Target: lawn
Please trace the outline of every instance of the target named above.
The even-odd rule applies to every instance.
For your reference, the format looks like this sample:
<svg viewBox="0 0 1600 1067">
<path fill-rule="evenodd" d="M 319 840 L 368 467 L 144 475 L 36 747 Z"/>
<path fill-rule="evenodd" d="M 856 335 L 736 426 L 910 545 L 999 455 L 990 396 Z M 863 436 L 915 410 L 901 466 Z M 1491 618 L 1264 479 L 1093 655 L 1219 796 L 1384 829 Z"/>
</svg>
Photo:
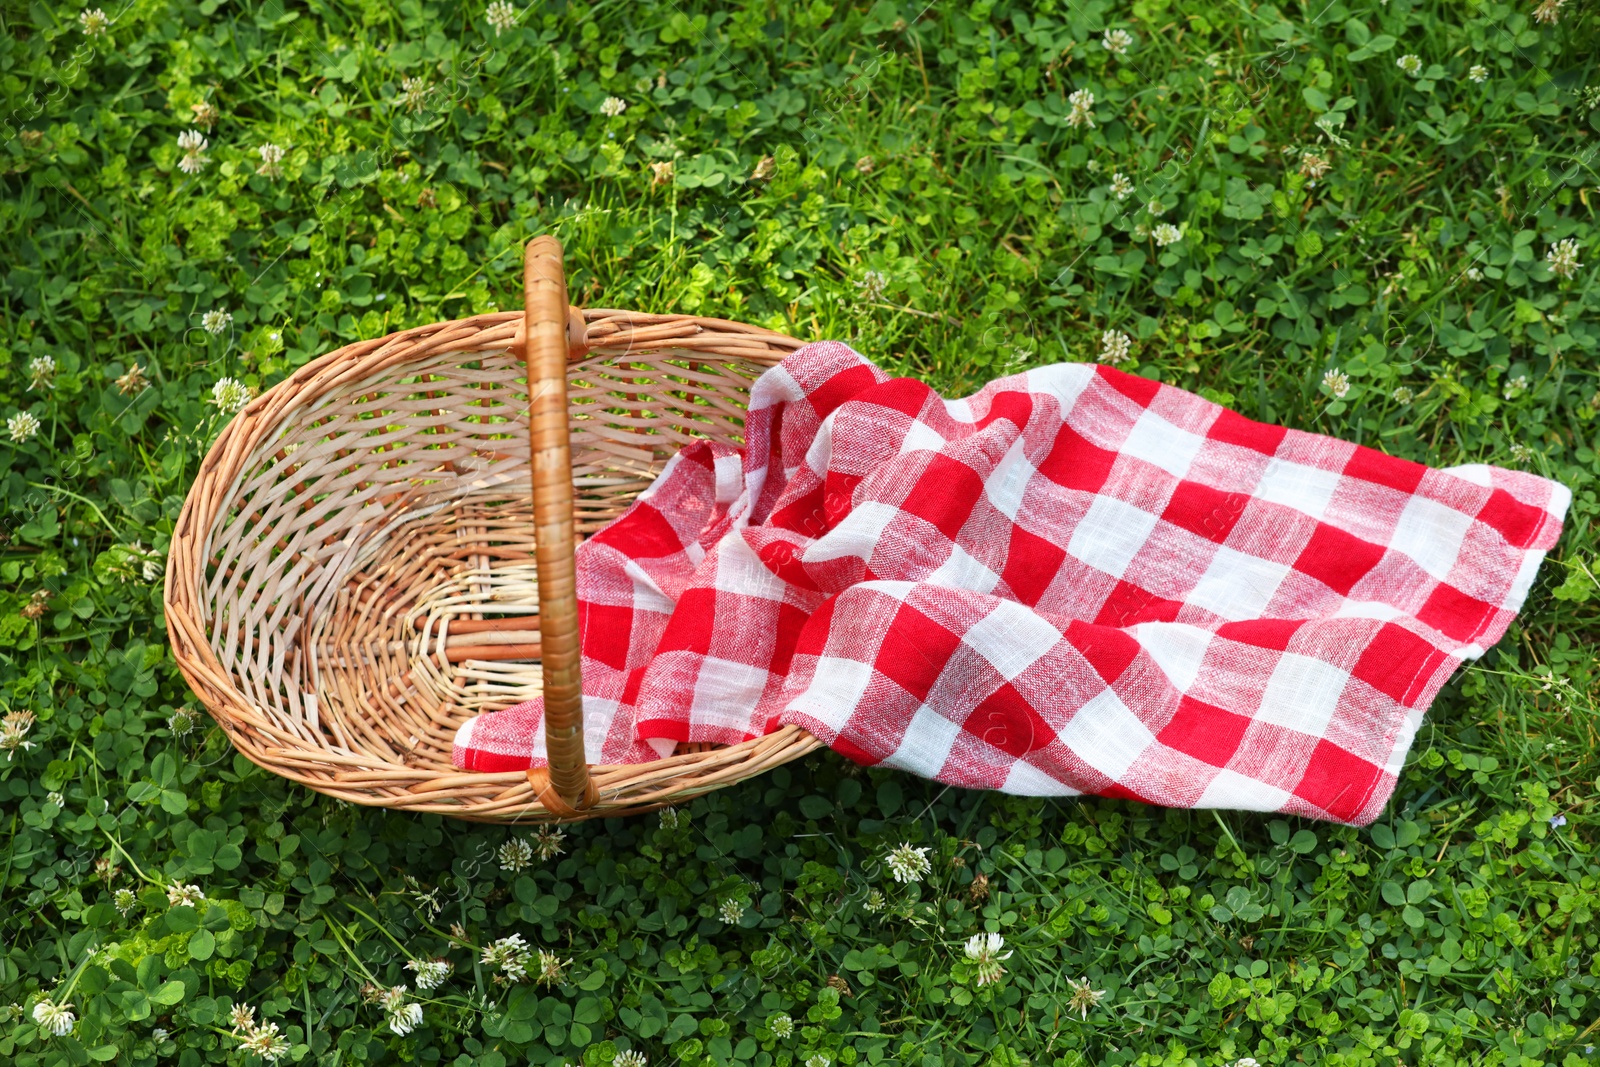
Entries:
<svg viewBox="0 0 1600 1067">
<path fill-rule="evenodd" d="M 1592 646 L 1600 625 L 1598 514 L 1600 15 L 1584 1 L 1103 3 L 755 4 L 140 0 L 97 11 L 4 0 L 0 74 L 0 658 L 0 1063 L 443 1065 L 1011 1066 L 1600 1064 L 1600 775 Z M 1022 366 L 1097 359 L 1201 393 L 1250 417 L 1335 435 L 1435 465 L 1482 462 L 1539 471 L 1575 492 L 1566 530 L 1517 626 L 1432 708 L 1388 811 L 1369 829 L 1093 799 L 1051 802 L 953 790 L 820 754 L 670 812 L 537 834 L 350 807 L 268 775 L 234 754 L 174 669 L 160 609 L 165 546 L 207 445 L 242 402 L 316 356 L 350 341 L 520 303 L 520 245 L 542 231 L 566 243 L 574 297 L 587 305 L 718 315 L 851 344 L 882 365 L 957 394 Z M 1000 977 L 963 952 L 977 933 L 1003 936 Z M 35 1017 L 40 999 L 72 1003 L 71 1031 L 55 1037 Z"/>
</svg>

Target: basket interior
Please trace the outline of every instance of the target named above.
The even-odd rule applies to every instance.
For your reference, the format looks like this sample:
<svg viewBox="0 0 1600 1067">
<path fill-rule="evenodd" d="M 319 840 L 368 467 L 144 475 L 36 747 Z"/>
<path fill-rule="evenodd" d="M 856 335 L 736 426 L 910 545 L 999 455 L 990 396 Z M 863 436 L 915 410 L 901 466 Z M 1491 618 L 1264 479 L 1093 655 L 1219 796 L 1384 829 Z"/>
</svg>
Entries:
<svg viewBox="0 0 1600 1067">
<path fill-rule="evenodd" d="M 449 769 L 452 733 L 470 715 L 507 706 L 538 693 L 537 658 L 499 647 L 493 659 L 460 659 L 491 639 L 506 645 L 516 638 L 440 639 L 438 619 L 528 618 L 523 639 L 537 637 L 537 598 L 528 460 L 526 377 L 519 356 L 502 348 L 477 351 L 467 347 L 406 361 L 296 403 L 254 448 L 209 533 L 201 608 L 210 646 L 246 701 L 299 744 L 380 764 Z M 748 385 L 766 366 L 755 361 L 676 350 L 618 354 L 602 350 L 568 369 L 576 519 L 580 537 L 620 514 L 682 445 L 697 438 L 740 444 Z"/>
</svg>

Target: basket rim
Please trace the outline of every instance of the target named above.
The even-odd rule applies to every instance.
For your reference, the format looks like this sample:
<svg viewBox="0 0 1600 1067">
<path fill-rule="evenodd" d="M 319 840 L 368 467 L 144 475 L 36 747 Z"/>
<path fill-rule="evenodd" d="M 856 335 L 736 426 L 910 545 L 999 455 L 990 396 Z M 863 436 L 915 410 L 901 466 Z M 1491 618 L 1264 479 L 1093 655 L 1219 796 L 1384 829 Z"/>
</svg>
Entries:
<svg viewBox="0 0 1600 1067">
<path fill-rule="evenodd" d="M 264 742 L 274 731 L 267 712 L 248 700 L 213 650 L 201 622 L 200 589 L 212 531 L 255 452 L 295 412 L 307 408 L 340 387 L 437 352 L 517 351 L 522 345 L 524 312 L 505 310 L 428 324 L 345 345 L 317 357 L 256 397 L 223 428 L 201 462 L 170 538 L 163 594 L 164 617 L 174 660 L 191 690 L 241 754 L 257 766 L 322 793 L 357 804 L 448 815 L 470 821 L 566 821 L 542 807 L 525 771 L 476 772 L 401 765 L 373 753 L 339 758 L 331 750 L 298 750 Z M 647 812 L 729 785 L 822 747 L 823 742 L 798 726 L 786 725 L 773 732 L 712 750 L 681 753 L 644 764 L 590 764 L 601 799 L 580 817 L 609 817 Z M 803 342 L 761 327 L 703 316 L 647 314 L 617 309 L 583 309 L 590 344 L 579 361 L 682 349 L 697 351 L 696 338 L 727 339 L 724 353 L 706 352 L 706 357 L 772 365 Z M 401 796 L 378 796 L 356 784 L 387 779 L 415 782 Z M 484 799 L 475 804 L 461 804 L 463 790 Z"/>
</svg>

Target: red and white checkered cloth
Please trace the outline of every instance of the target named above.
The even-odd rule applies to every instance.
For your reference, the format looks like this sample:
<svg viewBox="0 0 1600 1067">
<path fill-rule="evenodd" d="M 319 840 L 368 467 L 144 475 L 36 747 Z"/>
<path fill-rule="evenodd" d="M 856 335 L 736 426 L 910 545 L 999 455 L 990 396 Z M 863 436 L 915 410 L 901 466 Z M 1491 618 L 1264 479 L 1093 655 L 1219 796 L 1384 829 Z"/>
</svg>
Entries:
<svg viewBox="0 0 1600 1067">
<path fill-rule="evenodd" d="M 804 346 L 753 385 L 744 452 L 703 442 L 684 449 L 633 506 L 578 549 L 587 750 L 593 763 L 655 760 L 680 741 L 738 742 L 795 722 L 857 762 L 902 769 L 952 784 L 1029 795 L 1099 794 L 1172 806 L 1252 809 L 1366 825 L 1382 811 L 1424 711 L 1455 668 L 1501 638 L 1559 535 L 1570 492 L 1540 476 L 1479 465 L 1437 470 L 1342 441 L 1254 422 L 1187 392 L 1101 366 L 1064 363 L 997 380 L 966 400 L 944 400 L 922 382 L 888 376 L 841 343 Z M 538 700 L 467 722 L 456 735 L 455 764 L 482 770 L 523 769 L 544 759 Z"/>
</svg>

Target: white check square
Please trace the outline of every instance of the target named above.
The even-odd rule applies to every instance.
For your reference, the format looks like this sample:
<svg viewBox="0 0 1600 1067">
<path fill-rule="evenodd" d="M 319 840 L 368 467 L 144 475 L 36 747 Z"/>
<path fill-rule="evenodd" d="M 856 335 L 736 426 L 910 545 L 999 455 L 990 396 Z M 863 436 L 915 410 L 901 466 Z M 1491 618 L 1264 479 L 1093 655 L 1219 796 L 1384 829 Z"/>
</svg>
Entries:
<svg viewBox="0 0 1600 1067">
<path fill-rule="evenodd" d="M 1072 796 L 1081 795 L 1079 791 L 1021 759 L 1012 763 L 1001 789 L 1007 793 L 1024 796 Z"/>
<path fill-rule="evenodd" d="M 1058 734 L 1059 739 L 1081 760 L 1109 778 L 1118 781 L 1155 739 L 1140 719 L 1129 710 L 1111 689 L 1106 689 L 1079 708 Z"/>
<path fill-rule="evenodd" d="M 1293 794 L 1225 768 L 1218 771 L 1196 802 L 1196 808 L 1222 808 L 1268 812 L 1280 811 Z"/>
<path fill-rule="evenodd" d="M 1050 394 L 1059 399 L 1063 413 L 1069 410 L 1075 405 L 1078 398 L 1094 379 L 1096 372 L 1091 365 L 1076 363 L 1063 363 L 1028 370 L 1024 372 L 1029 392 Z"/>
<path fill-rule="evenodd" d="M 817 719 L 836 732 L 843 731 L 872 680 L 874 673 L 872 665 L 855 659 L 823 656 L 818 658 L 815 670 L 804 692 L 786 705 L 785 712 L 797 712 Z"/>
<path fill-rule="evenodd" d="M 885 529 L 903 514 L 897 507 L 881 501 L 868 501 L 855 508 L 835 527 L 806 547 L 801 557 L 805 562 L 814 563 L 849 557 L 870 560 L 882 539 Z"/>
<path fill-rule="evenodd" d="M 1312 737 L 1323 737 L 1349 678 L 1348 673 L 1319 660 L 1286 652 L 1281 654 L 1265 690 L 1256 720 L 1287 728 Z"/>
<path fill-rule="evenodd" d="M 961 734 L 961 727 L 923 704 L 914 714 L 895 752 L 884 761 L 886 765 L 930 778 L 934 778 L 944 766 L 955 743 Z"/>
<path fill-rule="evenodd" d="M 1157 622 L 1141 624 L 1130 629 L 1144 651 L 1157 665 L 1180 693 L 1187 693 L 1198 675 L 1212 636 L 1210 632 L 1187 624 Z"/>
<path fill-rule="evenodd" d="M 696 708 L 702 711 L 697 720 L 720 726 L 734 725 L 742 727 L 750 717 L 744 710 L 758 702 L 770 677 L 767 669 L 713 656 L 706 656 L 701 659 L 695 681 L 693 701 Z M 731 717 L 722 713 L 723 708 L 732 713 Z"/>
<path fill-rule="evenodd" d="M 1480 464 L 1467 464 L 1439 469 L 1441 473 L 1448 474 L 1486 488 L 1492 487 L 1492 471 L 1488 465 Z"/>
<path fill-rule="evenodd" d="M 1420 496 L 1413 496 L 1402 511 L 1389 547 L 1406 555 L 1433 578 L 1442 580 L 1448 577 L 1459 556 L 1463 542 L 1474 522 L 1473 517 L 1448 506 Z"/>
<path fill-rule="evenodd" d="M 1275 597 L 1280 586 L 1293 568 L 1221 546 L 1217 550 L 1205 572 L 1185 602 L 1202 608 L 1230 621 L 1258 618 Z"/>
<path fill-rule="evenodd" d="M 902 440 L 899 451 L 903 455 L 910 452 L 921 450 L 938 451 L 947 443 L 946 439 L 926 423 L 919 420 L 914 422 Z"/>
<path fill-rule="evenodd" d="M 952 400 L 946 399 L 943 403 L 947 414 L 955 421 L 968 424 L 972 423 L 976 420 L 970 403 L 966 398 Z"/>
<path fill-rule="evenodd" d="M 1139 418 L 1122 444 L 1122 452 L 1143 460 L 1178 478 L 1185 477 L 1194 458 L 1204 445 L 1204 439 L 1196 434 L 1180 429 L 1152 411 L 1146 410 Z"/>
<path fill-rule="evenodd" d="M 984 491 L 989 503 L 1013 522 L 1017 521 L 1018 513 L 1027 490 L 1036 481 L 1038 472 L 1026 456 L 1023 438 L 1019 436 L 984 483 Z"/>
<path fill-rule="evenodd" d="M 1000 577 L 957 545 L 953 545 L 949 558 L 925 579 L 930 584 L 982 593 L 990 593 L 1000 581 Z"/>
<path fill-rule="evenodd" d="M 1295 509 L 1320 521 L 1339 486 L 1341 476 L 1337 473 L 1275 458 L 1269 465 L 1254 493 L 1255 498 Z"/>
<path fill-rule="evenodd" d="M 1119 580 L 1158 522 L 1157 516 L 1112 497 L 1097 495 L 1086 514 L 1074 529 L 1067 548 L 1068 553 L 1085 564 Z"/>
<path fill-rule="evenodd" d="M 1061 639 L 1060 630 L 1027 607 L 1014 601 L 1000 600 L 991 612 L 969 628 L 962 638 L 963 642 L 984 658 L 1005 680 L 1010 681 L 1051 650 Z"/>
</svg>

